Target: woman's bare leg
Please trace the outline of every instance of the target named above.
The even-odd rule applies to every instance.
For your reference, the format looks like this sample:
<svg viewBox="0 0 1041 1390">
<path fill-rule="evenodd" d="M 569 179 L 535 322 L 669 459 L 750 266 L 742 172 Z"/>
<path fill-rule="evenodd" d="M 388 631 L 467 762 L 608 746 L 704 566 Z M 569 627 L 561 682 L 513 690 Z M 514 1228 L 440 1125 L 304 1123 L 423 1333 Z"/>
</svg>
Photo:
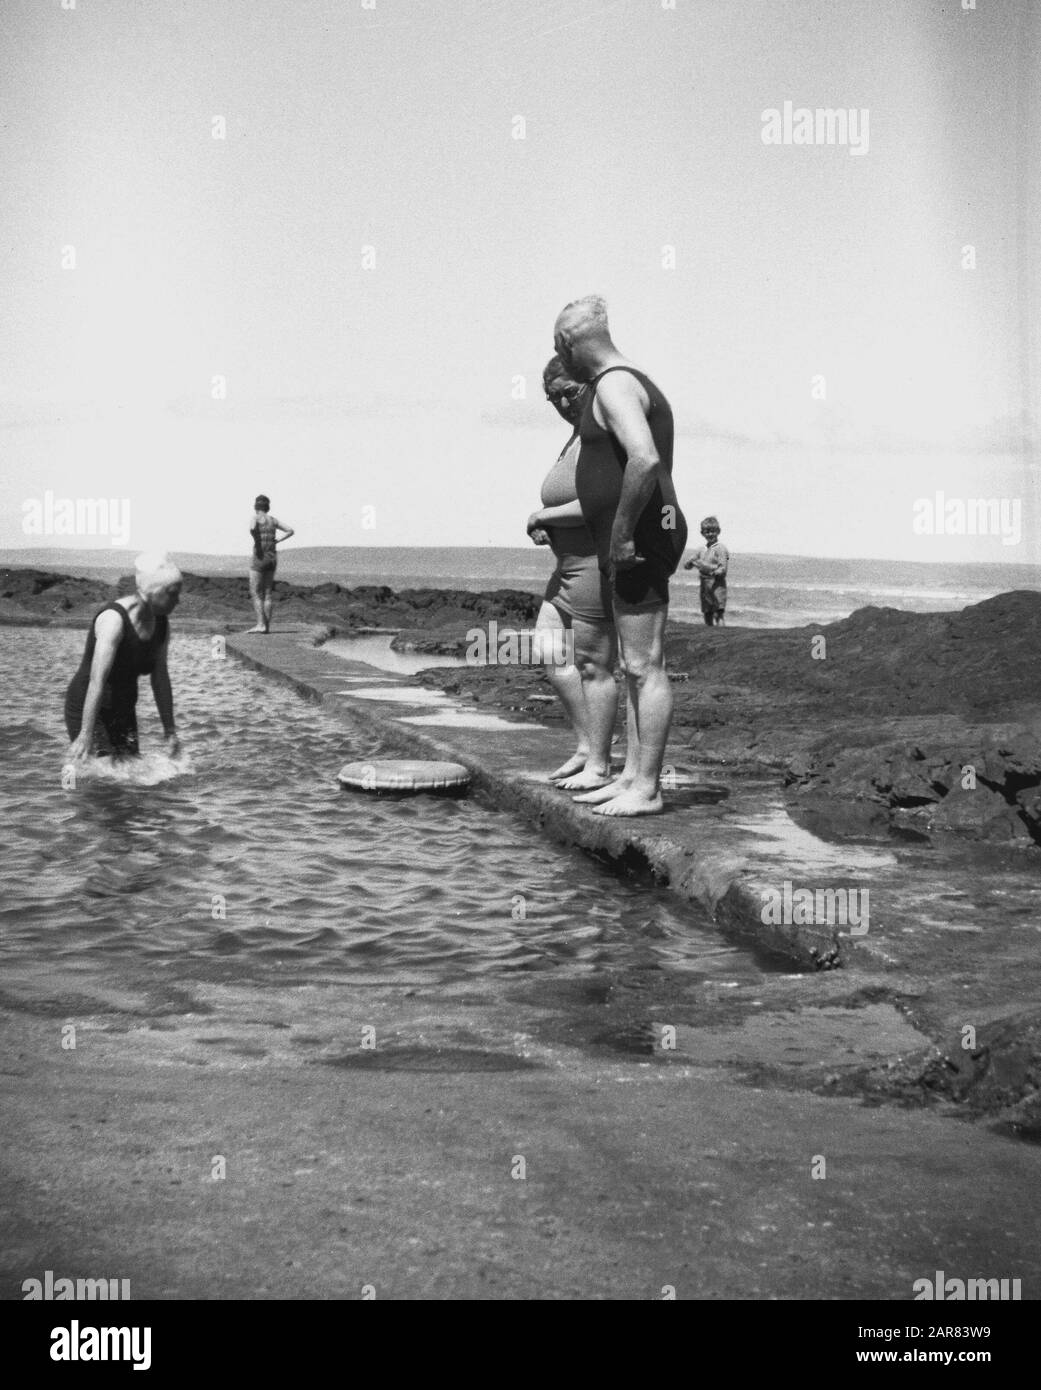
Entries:
<svg viewBox="0 0 1041 1390">
<path fill-rule="evenodd" d="M 536 623 L 536 659 L 545 659 L 548 678 L 563 707 L 569 723 L 576 736 L 576 751 L 562 766 L 551 773 L 549 779 L 554 781 L 580 770 L 585 766 L 589 751 L 589 741 L 582 679 L 576 664 L 558 664 L 549 658 L 564 649 L 563 639 L 567 630 L 560 613 L 553 604 L 543 601 Z"/>
<path fill-rule="evenodd" d="M 263 597 L 261 589 L 261 572 L 251 569 L 249 576 L 249 589 L 251 602 L 256 616 L 256 625 L 248 631 L 252 633 L 265 633 L 267 630 L 264 619 Z"/>
</svg>

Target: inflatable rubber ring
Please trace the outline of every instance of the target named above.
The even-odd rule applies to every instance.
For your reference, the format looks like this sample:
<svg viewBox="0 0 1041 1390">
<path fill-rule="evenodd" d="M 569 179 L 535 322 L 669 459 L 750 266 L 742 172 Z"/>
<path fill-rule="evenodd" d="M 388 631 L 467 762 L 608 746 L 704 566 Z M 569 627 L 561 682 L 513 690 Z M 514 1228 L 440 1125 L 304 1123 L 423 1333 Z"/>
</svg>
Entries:
<svg viewBox="0 0 1041 1390">
<path fill-rule="evenodd" d="M 379 794 L 409 794 L 426 793 L 438 795 L 463 795 L 470 785 L 471 775 L 463 765 L 451 762 L 415 760 L 374 760 L 344 764 L 337 774 L 338 783 L 349 789 Z"/>
</svg>

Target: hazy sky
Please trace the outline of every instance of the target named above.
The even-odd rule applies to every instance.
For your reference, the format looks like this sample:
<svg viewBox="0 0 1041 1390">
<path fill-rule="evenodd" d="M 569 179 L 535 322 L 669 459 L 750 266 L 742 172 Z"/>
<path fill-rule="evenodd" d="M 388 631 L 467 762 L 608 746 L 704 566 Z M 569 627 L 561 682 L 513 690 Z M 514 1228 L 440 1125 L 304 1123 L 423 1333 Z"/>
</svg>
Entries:
<svg viewBox="0 0 1041 1390">
<path fill-rule="evenodd" d="M 24 502 L 54 496 L 131 500 L 132 546 L 247 553 L 250 501 L 262 489 L 305 544 L 525 544 L 524 522 L 565 435 L 540 392 L 556 312 L 569 299 L 595 290 L 607 296 L 618 346 L 659 380 L 677 412 L 676 480 L 690 518 L 717 511 L 733 549 L 820 554 L 1041 561 L 1037 462 L 1041 195 L 1041 4 L 1019 0 L 797 0 L 467 0 L 74 0 L 6 0 L 1 143 L 5 235 L 0 240 L 0 545 L 91 544 L 92 539 L 25 535 Z M 1022 500 L 1022 542 L 913 534 L 913 502 L 940 488 L 949 496 Z M 867 146 L 764 144 L 763 111 L 785 105 L 868 110 Z"/>
</svg>

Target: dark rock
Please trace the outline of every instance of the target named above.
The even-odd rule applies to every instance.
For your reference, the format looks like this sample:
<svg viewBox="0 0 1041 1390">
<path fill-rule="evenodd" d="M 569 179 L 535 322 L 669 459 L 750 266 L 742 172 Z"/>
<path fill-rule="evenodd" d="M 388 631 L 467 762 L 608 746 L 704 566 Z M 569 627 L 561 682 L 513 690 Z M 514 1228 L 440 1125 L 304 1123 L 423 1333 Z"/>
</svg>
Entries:
<svg viewBox="0 0 1041 1390">
<path fill-rule="evenodd" d="M 951 830 L 972 832 L 979 838 L 997 842 L 1026 839 L 1029 833 L 1023 820 L 1000 793 L 982 785 L 968 791 L 959 785 L 936 807 L 929 812 L 926 824 L 932 830 Z"/>
<path fill-rule="evenodd" d="M 369 603 L 384 604 L 397 598 L 394 591 L 386 586 L 362 585 L 353 590 L 347 589 L 341 591 L 356 603 Z M 339 591 L 339 586 L 334 584 L 333 589 Z M 321 586 L 322 590 L 329 586 Z"/>
<path fill-rule="evenodd" d="M 941 794 L 934 785 L 930 770 L 926 765 L 922 754 L 915 750 L 909 755 L 897 756 L 890 761 L 885 772 L 872 778 L 872 785 L 885 796 L 891 805 L 904 807 L 927 804 L 939 800 Z"/>
<path fill-rule="evenodd" d="M 1019 1118 L 1024 1125 L 1036 1121 L 1038 1114 L 1038 1093 L 1041 1088 L 1041 1011 L 1033 1011 L 1008 1015 L 977 1028 L 975 1038 L 968 1037 L 964 1030 L 950 1039 L 940 1055 L 927 1067 L 922 1079 L 926 1086 L 967 1104 L 974 1113 L 992 1113 L 1006 1107 L 1013 1107 L 1010 1119 Z M 965 1040 L 975 1043 L 970 1049 L 963 1046 Z"/>
<path fill-rule="evenodd" d="M 1029 833 L 1035 841 L 1041 844 L 1041 787 L 1034 786 L 1018 793 L 1016 799 L 1021 815 Z"/>
<path fill-rule="evenodd" d="M 985 751 L 984 755 L 985 773 L 987 780 L 997 783 L 1006 783 L 1011 777 L 1041 780 L 1041 740 L 1027 730 L 1022 730 Z"/>
<path fill-rule="evenodd" d="M 466 635 L 456 630 L 445 632 L 431 632 L 410 629 L 398 632 L 390 643 L 392 651 L 455 656 L 464 657 L 467 644 Z"/>
<path fill-rule="evenodd" d="M 707 630 L 709 641 L 696 629 L 670 634 L 668 646 L 670 664 L 721 680 L 772 691 L 786 706 L 822 707 L 826 716 L 872 712 L 893 715 L 959 711 L 994 720 L 997 711 L 1036 700 L 1041 656 L 1041 593 L 1017 590 L 954 613 L 914 614 L 869 606 L 836 623 L 793 630 L 754 631 L 729 628 L 723 641 L 718 630 Z M 826 638 L 827 658 L 821 662 L 810 659 L 810 637 L 818 632 Z"/>
</svg>

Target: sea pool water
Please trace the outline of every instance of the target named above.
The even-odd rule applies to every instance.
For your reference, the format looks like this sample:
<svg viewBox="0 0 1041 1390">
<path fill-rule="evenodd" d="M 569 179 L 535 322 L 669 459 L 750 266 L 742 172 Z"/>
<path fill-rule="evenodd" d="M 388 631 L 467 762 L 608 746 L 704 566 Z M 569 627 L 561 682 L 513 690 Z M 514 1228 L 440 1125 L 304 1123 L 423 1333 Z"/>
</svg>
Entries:
<svg viewBox="0 0 1041 1390">
<path fill-rule="evenodd" d="M 283 688 L 229 660 L 213 660 L 208 639 L 175 636 L 170 659 L 176 712 L 185 754 L 175 764 L 161 755 L 158 723 L 147 679 L 141 682 L 139 713 L 144 754 L 140 762 L 81 771 L 73 788 L 61 782 L 67 740 L 61 718 L 63 689 L 80 656 L 82 633 L 7 629 L 0 661 L 7 693 L 0 730 L 5 808 L 0 829 L 3 869 L 0 929 L 3 1005 L 62 1014 L 113 998 L 132 999 L 135 1015 L 178 1012 L 176 987 L 185 991 L 190 1013 L 193 986 L 233 987 L 254 997 L 282 989 L 322 990 L 326 1004 L 347 986 L 439 990 L 469 985 L 487 992 L 536 972 L 543 981 L 648 979 L 753 982 L 761 978 L 761 963 L 721 939 L 696 913 L 650 885 L 624 880 L 580 853 L 555 846 L 514 815 L 473 799 L 374 799 L 338 788 L 335 772 L 346 761 L 381 756 L 381 746 Z"/>
</svg>

